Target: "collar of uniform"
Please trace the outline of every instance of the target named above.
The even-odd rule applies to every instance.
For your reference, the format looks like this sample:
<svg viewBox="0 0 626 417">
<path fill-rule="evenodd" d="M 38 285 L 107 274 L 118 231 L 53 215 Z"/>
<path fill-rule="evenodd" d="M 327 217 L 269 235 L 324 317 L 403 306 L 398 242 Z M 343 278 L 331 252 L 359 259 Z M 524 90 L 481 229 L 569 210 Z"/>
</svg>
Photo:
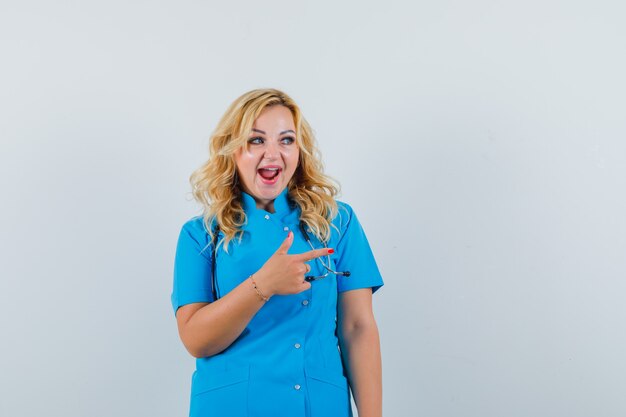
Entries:
<svg viewBox="0 0 626 417">
<path fill-rule="evenodd" d="M 241 193 L 242 197 L 242 205 L 245 212 L 248 216 L 254 213 L 259 213 L 264 215 L 268 213 L 281 218 L 292 212 L 293 209 L 290 205 L 288 197 L 288 188 L 287 187 L 274 199 L 274 207 L 275 213 L 270 213 L 263 209 L 257 209 L 254 197 L 247 193 L 242 191 Z"/>
</svg>

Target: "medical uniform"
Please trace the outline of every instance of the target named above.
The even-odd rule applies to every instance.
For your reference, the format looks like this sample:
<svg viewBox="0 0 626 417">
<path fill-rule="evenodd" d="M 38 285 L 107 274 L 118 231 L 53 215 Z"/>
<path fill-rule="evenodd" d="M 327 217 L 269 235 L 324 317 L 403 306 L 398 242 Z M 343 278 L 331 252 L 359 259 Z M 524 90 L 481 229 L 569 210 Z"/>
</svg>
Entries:
<svg viewBox="0 0 626 417">
<path fill-rule="evenodd" d="M 281 417 L 352 417 L 349 389 L 338 345 L 336 316 L 338 292 L 371 287 L 373 292 L 384 284 L 366 237 L 356 216 L 348 204 L 338 201 L 339 213 L 332 221 L 339 231 L 331 226 L 332 235 L 328 247 L 335 249 L 330 266 L 334 271 L 350 271 L 349 278 L 330 273 L 326 278 L 311 282 L 311 288 L 299 294 L 272 296 L 255 315 L 238 338 L 225 350 L 211 357 L 197 358 L 191 386 L 190 417 Z M 261 268 L 283 242 L 290 230 L 294 232 L 294 240 L 288 254 L 304 253 L 311 250 L 299 229 L 300 209 L 291 202 L 286 188 L 274 201 L 275 214 L 256 208 L 256 202 L 250 194 L 242 193 L 243 207 L 247 217 L 242 241 L 232 240 L 227 254 L 220 244 L 216 256 L 216 278 L 219 290 L 218 297 L 222 297 Z M 203 224 L 202 215 L 185 222 L 180 233 L 175 256 L 173 291 L 170 298 L 175 313 L 180 306 L 190 303 L 214 301 L 211 289 L 211 256 L 212 244 Z M 317 260 L 312 260 L 310 275 L 321 275 L 326 272 Z M 316 249 L 324 245 L 310 232 L 311 241 Z"/>
</svg>

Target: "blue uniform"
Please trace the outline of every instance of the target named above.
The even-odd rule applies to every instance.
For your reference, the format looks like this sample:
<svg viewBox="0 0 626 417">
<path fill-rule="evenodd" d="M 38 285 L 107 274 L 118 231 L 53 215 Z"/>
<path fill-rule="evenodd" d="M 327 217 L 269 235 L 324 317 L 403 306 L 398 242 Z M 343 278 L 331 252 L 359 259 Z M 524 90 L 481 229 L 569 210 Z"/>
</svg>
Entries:
<svg viewBox="0 0 626 417">
<path fill-rule="evenodd" d="M 349 205 L 338 201 L 339 212 L 332 222 L 340 232 L 331 226 L 332 235 L 328 247 L 335 249 L 330 266 L 334 271 L 351 271 L 349 278 L 330 273 L 326 278 L 312 282 L 310 289 L 298 294 L 272 296 L 255 315 L 242 333 L 227 349 L 214 356 L 196 359 L 196 369 L 192 375 L 190 417 L 281 417 L 352 417 L 348 383 L 345 376 L 336 333 L 337 299 L 338 292 L 371 287 L 373 292 L 384 284 L 363 229 Z M 242 204 L 247 217 L 242 241 L 232 240 L 227 254 L 221 245 L 216 254 L 216 278 L 219 290 L 218 296 L 222 297 L 262 267 L 283 242 L 290 230 L 295 234 L 289 254 L 303 253 L 312 250 L 299 230 L 299 207 L 290 204 L 286 188 L 274 201 L 275 214 L 258 208 L 252 195 L 242 193 Z M 181 306 L 189 303 L 214 301 L 211 290 L 211 256 L 212 244 L 203 224 L 202 215 L 185 222 L 180 233 L 175 256 L 173 289 L 171 299 L 174 312 Z M 321 275 L 326 272 L 317 260 L 312 260 L 310 275 Z M 309 233 L 315 249 L 324 247 L 313 234 Z"/>
</svg>

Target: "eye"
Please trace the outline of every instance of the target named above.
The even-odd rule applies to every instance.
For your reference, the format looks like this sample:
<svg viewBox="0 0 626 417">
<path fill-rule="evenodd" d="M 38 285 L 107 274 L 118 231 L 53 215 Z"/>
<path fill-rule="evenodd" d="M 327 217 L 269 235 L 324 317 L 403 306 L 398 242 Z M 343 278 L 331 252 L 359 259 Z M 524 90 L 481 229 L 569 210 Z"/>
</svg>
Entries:
<svg viewBox="0 0 626 417">
<path fill-rule="evenodd" d="M 281 139 L 281 141 L 282 143 L 288 145 L 293 144 L 295 141 L 296 140 L 292 137 L 285 137 Z"/>
<path fill-rule="evenodd" d="M 259 137 L 252 137 L 254 138 L 250 138 L 248 141 L 249 144 L 259 144 L 263 143 L 263 138 Z"/>
</svg>

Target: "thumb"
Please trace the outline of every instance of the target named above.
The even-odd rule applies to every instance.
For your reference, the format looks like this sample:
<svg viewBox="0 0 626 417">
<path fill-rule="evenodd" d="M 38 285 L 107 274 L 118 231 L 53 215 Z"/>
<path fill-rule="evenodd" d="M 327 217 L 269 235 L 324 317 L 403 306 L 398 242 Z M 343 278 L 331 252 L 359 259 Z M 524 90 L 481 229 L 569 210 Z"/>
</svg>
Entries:
<svg viewBox="0 0 626 417">
<path fill-rule="evenodd" d="M 285 239 L 275 253 L 278 254 L 287 254 L 287 253 L 293 242 L 293 233 L 294 232 L 290 231 Z"/>
</svg>

